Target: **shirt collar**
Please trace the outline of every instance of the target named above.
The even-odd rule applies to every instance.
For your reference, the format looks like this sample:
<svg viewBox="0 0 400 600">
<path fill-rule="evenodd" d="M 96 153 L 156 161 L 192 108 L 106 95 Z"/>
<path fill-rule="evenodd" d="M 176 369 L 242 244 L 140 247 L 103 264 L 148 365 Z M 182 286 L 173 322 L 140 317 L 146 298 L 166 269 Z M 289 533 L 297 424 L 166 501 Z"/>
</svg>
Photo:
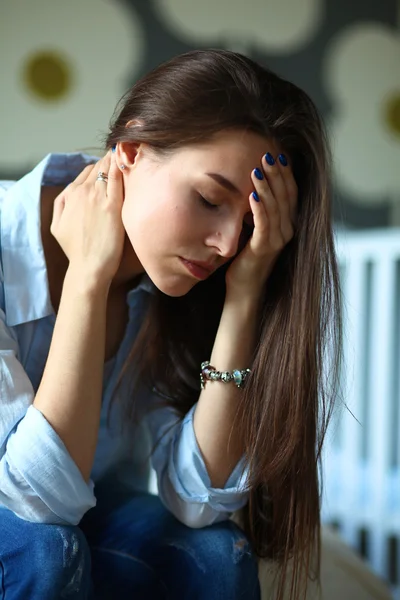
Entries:
<svg viewBox="0 0 400 600">
<path fill-rule="evenodd" d="M 47 270 L 41 236 L 40 207 L 41 185 L 67 185 L 74 180 L 86 165 L 95 162 L 99 158 L 79 153 L 63 154 L 49 154 L 29 173 L 13 185 L 6 191 L 1 208 L 0 237 L 4 279 L 4 293 L 6 308 L 6 322 L 10 327 L 48 316 L 54 312 L 51 303 L 47 275 Z"/>
</svg>

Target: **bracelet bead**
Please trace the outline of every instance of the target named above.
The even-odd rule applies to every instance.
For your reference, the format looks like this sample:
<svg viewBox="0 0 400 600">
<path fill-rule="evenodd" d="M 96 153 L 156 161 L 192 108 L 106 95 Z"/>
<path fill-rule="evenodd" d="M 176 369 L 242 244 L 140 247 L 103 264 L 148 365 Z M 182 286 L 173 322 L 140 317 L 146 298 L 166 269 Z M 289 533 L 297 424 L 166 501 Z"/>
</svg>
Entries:
<svg viewBox="0 0 400 600">
<path fill-rule="evenodd" d="M 230 382 L 233 378 L 233 376 L 227 371 L 223 372 L 222 372 L 221 376 L 221 380 L 225 382 Z"/>
<path fill-rule="evenodd" d="M 240 370 L 236 369 L 231 372 L 227 371 L 218 371 L 207 361 L 201 362 L 200 382 L 201 380 L 201 389 L 205 389 L 205 384 L 207 380 L 214 381 L 221 381 L 224 383 L 229 383 L 233 381 L 238 388 L 242 388 L 248 375 L 252 371 L 249 369 Z"/>
</svg>

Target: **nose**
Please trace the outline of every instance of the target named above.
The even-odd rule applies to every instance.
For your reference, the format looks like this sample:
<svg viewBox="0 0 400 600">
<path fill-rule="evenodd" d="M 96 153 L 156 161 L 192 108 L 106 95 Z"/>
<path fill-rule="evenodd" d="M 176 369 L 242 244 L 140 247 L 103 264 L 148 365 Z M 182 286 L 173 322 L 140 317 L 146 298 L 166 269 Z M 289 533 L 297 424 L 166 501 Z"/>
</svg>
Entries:
<svg viewBox="0 0 400 600">
<path fill-rule="evenodd" d="M 218 254 L 227 259 L 231 258 L 236 255 L 243 226 L 242 219 L 231 219 L 219 224 L 209 236 L 206 243 L 208 245 L 218 249 Z"/>
</svg>

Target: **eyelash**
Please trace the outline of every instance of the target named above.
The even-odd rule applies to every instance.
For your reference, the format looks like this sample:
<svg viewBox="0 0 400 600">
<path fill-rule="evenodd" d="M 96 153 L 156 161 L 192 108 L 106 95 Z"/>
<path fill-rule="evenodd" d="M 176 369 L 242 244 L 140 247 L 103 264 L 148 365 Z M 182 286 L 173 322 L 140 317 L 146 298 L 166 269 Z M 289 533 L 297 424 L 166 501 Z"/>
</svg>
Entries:
<svg viewBox="0 0 400 600">
<path fill-rule="evenodd" d="M 203 196 L 199 194 L 199 198 L 203 206 L 210 210 L 214 210 L 218 208 L 220 206 L 216 205 L 215 205 L 207 201 Z"/>
<path fill-rule="evenodd" d="M 202 205 L 209 210 L 215 210 L 219 208 L 219 205 L 215 205 L 209 202 L 200 194 L 199 195 L 199 199 Z M 250 223 L 243 222 L 243 229 L 250 233 L 254 230 L 254 225 L 248 224 Z"/>
</svg>

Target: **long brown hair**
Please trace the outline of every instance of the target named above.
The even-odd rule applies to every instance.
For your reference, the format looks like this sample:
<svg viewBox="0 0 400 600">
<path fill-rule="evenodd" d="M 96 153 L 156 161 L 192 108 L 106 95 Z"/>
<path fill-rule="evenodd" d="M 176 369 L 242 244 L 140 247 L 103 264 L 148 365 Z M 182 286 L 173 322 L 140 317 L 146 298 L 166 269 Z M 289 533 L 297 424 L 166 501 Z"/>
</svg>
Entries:
<svg viewBox="0 0 400 600">
<path fill-rule="evenodd" d="M 138 81 L 126 94 L 117 108 L 106 141 L 107 148 L 118 142 L 144 142 L 160 155 L 208 139 L 218 132 L 229 129 L 249 130 L 277 141 L 290 158 L 299 192 L 297 225 L 294 237 L 281 253 L 266 286 L 258 342 L 251 373 L 239 404 L 235 424 L 245 444 L 245 455 L 250 474 L 249 502 L 241 513 L 241 522 L 258 556 L 271 558 L 280 564 L 277 599 L 288 589 L 292 598 L 298 598 L 308 577 L 319 580 L 320 540 L 320 503 L 319 470 L 322 444 L 333 408 L 340 371 L 342 326 L 339 278 L 332 231 L 330 173 L 330 153 L 323 123 L 314 104 L 304 91 L 239 53 L 212 49 L 188 52 L 163 64 Z M 199 283 L 185 296 L 174 299 L 156 290 L 127 363 L 135 366 L 137 386 L 144 381 L 162 391 L 165 401 L 183 417 L 198 399 L 200 391 L 199 366 L 211 353 L 223 307 L 227 264 L 206 281 Z M 133 419 L 134 403 L 131 396 L 128 408 Z M 131 120 L 140 121 L 141 127 L 127 126 Z M 290 559 L 292 575 L 288 588 L 287 578 Z"/>
</svg>

